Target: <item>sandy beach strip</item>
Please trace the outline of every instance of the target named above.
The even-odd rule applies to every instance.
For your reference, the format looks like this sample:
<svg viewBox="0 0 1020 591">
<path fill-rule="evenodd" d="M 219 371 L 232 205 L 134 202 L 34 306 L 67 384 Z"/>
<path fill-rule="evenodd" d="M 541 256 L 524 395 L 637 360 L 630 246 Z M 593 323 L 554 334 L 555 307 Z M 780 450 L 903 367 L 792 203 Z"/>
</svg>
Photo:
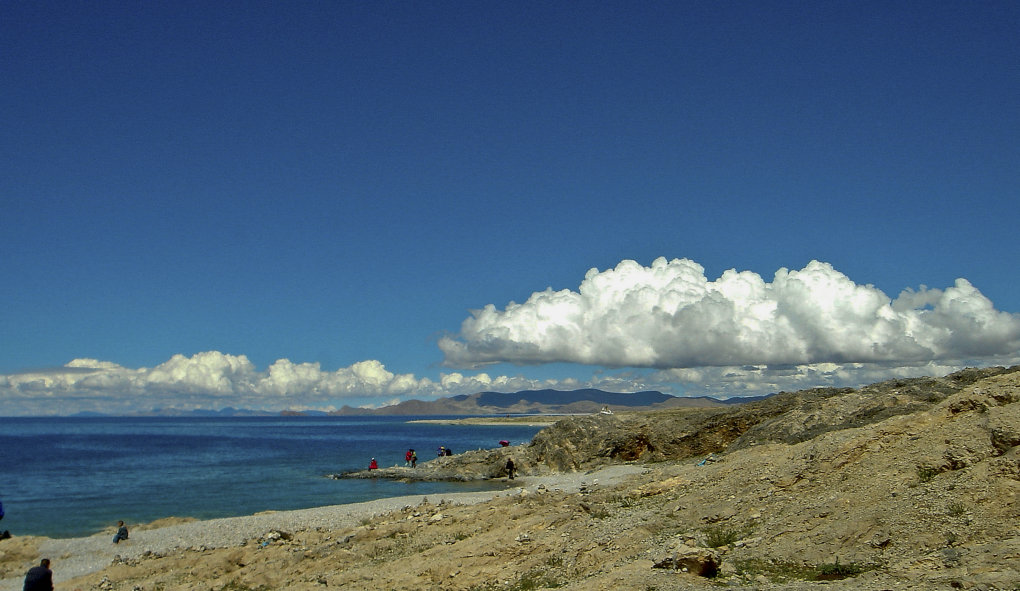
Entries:
<svg viewBox="0 0 1020 591">
<path fill-rule="evenodd" d="M 139 557 L 146 553 L 163 554 L 178 549 L 222 548 L 242 546 L 250 539 L 257 539 L 274 530 L 292 532 L 312 528 L 342 530 L 360 525 L 365 519 L 420 504 L 425 501 L 436 504 L 442 502 L 466 505 L 483 503 L 496 497 L 519 494 L 523 491 L 535 492 L 541 485 L 550 490 L 577 492 L 583 486 L 613 486 L 633 475 L 644 472 L 644 468 L 636 465 L 616 465 L 589 472 L 565 473 L 551 476 L 521 477 L 513 482 L 513 487 L 504 490 L 392 497 L 365 502 L 287 511 L 268 512 L 252 515 L 190 522 L 154 529 L 132 531 L 130 539 L 115 545 L 112 541 L 112 534 L 103 533 L 85 537 L 62 539 L 44 539 L 40 545 L 41 557 L 51 558 L 55 583 L 101 570 L 110 565 L 117 556 L 126 559 Z M 0 591 L 19 591 L 23 584 L 23 573 L 17 577 L 0 580 Z"/>
<path fill-rule="evenodd" d="M 513 417 L 508 418 L 500 417 L 476 417 L 449 419 L 415 419 L 407 421 L 407 423 L 435 424 L 444 425 L 467 425 L 490 426 L 502 426 L 511 425 L 515 426 L 546 427 L 554 424 L 565 417 L 566 415 L 560 416 L 547 416 Z"/>
</svg>

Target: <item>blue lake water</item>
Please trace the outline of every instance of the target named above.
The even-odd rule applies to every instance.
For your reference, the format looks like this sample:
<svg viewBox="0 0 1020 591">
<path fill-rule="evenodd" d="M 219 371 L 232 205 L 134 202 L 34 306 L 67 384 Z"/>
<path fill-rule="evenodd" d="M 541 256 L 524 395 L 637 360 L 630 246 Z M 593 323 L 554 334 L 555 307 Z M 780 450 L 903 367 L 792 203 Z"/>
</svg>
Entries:
<svg viewBox="0 0 1020 591">
<path fill-rule="evenodd" d="M 169 516 L 189 516 L 203 519 L 371 500 L 383 497 L 492 489 L 496 483 L 408 483 L 379 480 L 330 480 L 326 474 L 366 468 L 374 456 L 382 467 L 403 465 L 406 449 L 414 447 L 421 463 L 434 458 L 440 444 L 457 452 L 498 447 L 501 438 L 517 444 L 529 441 L 540 428 L 524 426 L 479 426 L 408 423 L 409 417 L 148 417 L 0 418 L 0 495 L 6 514 L 0 526 L 15 535 L 66 537 L 89 535 L 122 520 L 128 523 L 142 523 Z"/>
</svg>

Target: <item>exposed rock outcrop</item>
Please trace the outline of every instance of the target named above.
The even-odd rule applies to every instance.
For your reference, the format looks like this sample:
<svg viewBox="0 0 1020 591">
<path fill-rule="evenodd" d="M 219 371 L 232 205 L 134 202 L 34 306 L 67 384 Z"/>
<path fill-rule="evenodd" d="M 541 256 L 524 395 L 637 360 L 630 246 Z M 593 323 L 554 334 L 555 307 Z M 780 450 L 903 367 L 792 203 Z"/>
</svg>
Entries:
<svg viewBox="0 0 1020 591">
<path fill-rule="evenodd" d="M 720 408 L 702 408 L 568 417 L 541 431 L 527 444 L 491 450 L 479 450 L 431 460 L 414 469 L 400 467 L 343 474 L 336 477 L 405 479 L 412 480 L 475 480 L 504 477 L 506 458 L 512 457 L 521 475 L 540 475 L 555 472 L 586 470 L 610 463 L 676 461 L 733 451 L 771 443 L 794 444 L 810 440 L 825 433 L 866 426 L 891 418 L 927 410 L 961 392 L 979 380 L 1020 371 L 1019 367 L 970 369 L 939 378 L 920 378 L 882 382 L 859 389 L 822 388 L 790 393 L 783 392 L 764 400 Z M 999 403 L 986 393 L 973 399 L 968 396 L 952 403 L 962 411 Z M 1016 445 L 1012 432 L 1006 427 L 998 428 L 994 437 L 997 445 L 1006 448 Z"/>
<path fill-rule="evenodd" d="M 506 460 L 512 456 L 519 471 L 527 464 L 529 473 L 536 471 L 525 460 L 526 455 L 522 451 L 523 445 L 513 447 L 502 447 L 489 450 L 475 450 L 451 456 L 440 457 L 421 463 L 414 468 L 400 466 L 327 475 L 331 478 L 382 478 L 398 480 L 437 481 L 467 481 L 482 480 L 506 477 Z"/>
<path fill-rule="evenodd" d="M 710 548 L 688 546 L 681 542 L 670 555 L 654 564 L 654 568 L 669 568 L 704 577 L 714 577 L 718 574 L 721 562 L 719 553 Z"/>
</svg>

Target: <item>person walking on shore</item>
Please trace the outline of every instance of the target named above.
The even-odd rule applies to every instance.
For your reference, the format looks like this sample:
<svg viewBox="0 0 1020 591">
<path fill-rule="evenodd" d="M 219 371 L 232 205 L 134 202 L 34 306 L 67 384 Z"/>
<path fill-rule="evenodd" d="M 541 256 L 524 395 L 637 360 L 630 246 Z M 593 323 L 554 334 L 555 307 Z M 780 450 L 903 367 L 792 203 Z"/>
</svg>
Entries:
<svg viewBox="0 0 1020 591">
<path fill-rule="evenodd" d="M 515 477 L 515 472 L 516 468 L 512 458 L 508 458 L 505 468 L 509 479 L 513 480 Z"/>
<path fill-rule="evenodd" d="M 50 560 L 45 558 L 41 560 L 40 565 L 30 568 L 26 575 L 24 583 L 23 591 L 53 591 L 52 572 L 50 569 Z"/>
<path fill-rule="evenodd" d="M 416 467 L 417 457 L 417 455 L 414 449 L 411 449 L 411 467 L 414 468 Z"/>
</svg>

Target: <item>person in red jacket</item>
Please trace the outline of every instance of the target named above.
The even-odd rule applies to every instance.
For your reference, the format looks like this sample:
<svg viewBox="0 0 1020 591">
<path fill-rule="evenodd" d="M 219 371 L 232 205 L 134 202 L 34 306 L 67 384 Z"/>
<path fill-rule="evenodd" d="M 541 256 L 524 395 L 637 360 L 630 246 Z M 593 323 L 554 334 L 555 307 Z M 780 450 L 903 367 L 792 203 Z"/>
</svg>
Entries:
<svg viewBox="0 0 1020 591">
<path fill-rule="evenodd" d="M 373 470 L 378 469 L 378 465 L 376 459 L 372 458 L 370 462 L 369 469 L 369 470 Z"/>
</svg>

